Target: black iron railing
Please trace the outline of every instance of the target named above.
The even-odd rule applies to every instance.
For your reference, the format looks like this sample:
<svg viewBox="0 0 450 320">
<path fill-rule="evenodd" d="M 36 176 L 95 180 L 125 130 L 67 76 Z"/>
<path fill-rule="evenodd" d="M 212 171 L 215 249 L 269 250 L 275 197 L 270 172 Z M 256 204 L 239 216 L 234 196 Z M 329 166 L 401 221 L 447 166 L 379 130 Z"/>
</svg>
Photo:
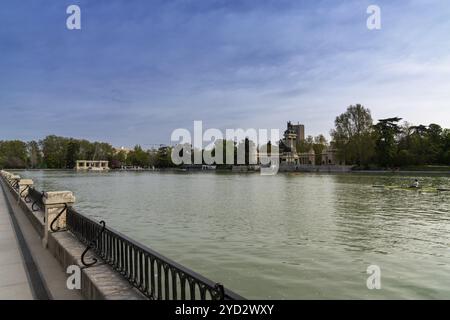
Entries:
<svg viewBox="0 0 450 320">
<path fill-rule="evenodd" d="M 19 192 L 19 180 L 17 179 L 10 179 L 9 181 L 13 189 L 16 193 Z"/>
<path fill-rule="evenodd" d="M 88 249 L 92 249 L 102 260 L 110 265 L 135 287 L 147 297 L 151 299 L 164 300 L 240 300 L 244 298 L 218 284 L 163 256 L 149 248 L 106 226 L 103 221 L 99 222 L 77 212 L 72 208 L 67 209 L 67 228 L 82 242 L 88 246 L 82 257 L 83 263 L 88 266 L 93 264 L 97 261 L 86 262 L 84 257 Z"/>
<path fill-rule="evenodd" d="M 43 200 L 44 192 L 41 192 L 32 187 L 31 186 L 28 190 L 28 194 L 27 195 L 24 199 L 26 203 L 30 203 L 31 201 L 31 207 L 33 211 L 43 210 L 44 206 L 43 204 Z"/>
</svg>

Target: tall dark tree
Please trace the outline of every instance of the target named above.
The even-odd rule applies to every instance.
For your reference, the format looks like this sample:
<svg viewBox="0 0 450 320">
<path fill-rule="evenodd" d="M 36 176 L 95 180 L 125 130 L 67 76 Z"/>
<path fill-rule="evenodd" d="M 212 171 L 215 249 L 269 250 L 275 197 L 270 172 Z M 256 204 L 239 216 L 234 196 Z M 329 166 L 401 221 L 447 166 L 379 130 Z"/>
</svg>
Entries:
<svg viewBox="0 0 450 320">
<path fill-rule="evenodd" d="M 450 165 L 450 129 L 445 129 L 442 134 L 443 144 L 443 149 L 441 157 L 441 160 L 442 164 L 449 165 Z"/>
<path fill-rule="evenodd" d="M 402 119 L 397 117 L 393 117 L 395 118 L 382 119 L 374 126 L 375 146 L 376 157 L 378 164 L 384 167 L 390 167 L 394 166 L 397 158 L 397 153 L 398 149 L 396 141 L 396 137 L 401 131 L 398 122 Z"/>
<path fill-rule="evenodd" d="M 409 150 L 413 156 L 413 165 L 423 165 L 427 164 L 427 161 L 429 157 L 429 147 L 427 133 L 427 126 L 423 125 L 420 125 L 411 127 L 412 132 L 409 139 L 410 143 Z"/>
<path fill-rule="evenodd" d="M 79 140 L 71 139 L 67 142 L 66 164 L 67 168 L 74 168 L 77 160 L 84 160 L 79 158 L 80 146 Z"/>
<path fill-rule="evenodd" d="M 431 164 L 440 164 L 442 160 L 442 156 L 444 149 L 444 142 L 443 131 L 442 127 L 436 124 L 430 124 L 427 129 L 426 134 L 428 146 L 428 155 L 427 162 Z"/>
<path fill-rule="evenodd" d="M 237 147 L 238 160 L 237 164 L 243 164 L 247 165 L 251 164 L 255 164 L 256 154 L 256 145 L 253 141 L 248 138 L 246 138 L 238 144 Z"/>
</svg>

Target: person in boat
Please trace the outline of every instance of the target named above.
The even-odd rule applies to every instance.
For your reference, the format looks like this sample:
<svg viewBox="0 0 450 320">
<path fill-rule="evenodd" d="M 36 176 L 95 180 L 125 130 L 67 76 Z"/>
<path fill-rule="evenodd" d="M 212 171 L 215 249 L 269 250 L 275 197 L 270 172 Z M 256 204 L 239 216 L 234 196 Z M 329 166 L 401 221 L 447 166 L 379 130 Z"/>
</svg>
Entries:
<svg viewBox="0 0 450 320">
<path fill-rule="evenodd" d="M 419 188 L 420 184 L 419 186 L 419 182 L 418 179 L 415 179 L 415 180 L 411 185 L 410 187 L 413 188 Z"/>
</svg>

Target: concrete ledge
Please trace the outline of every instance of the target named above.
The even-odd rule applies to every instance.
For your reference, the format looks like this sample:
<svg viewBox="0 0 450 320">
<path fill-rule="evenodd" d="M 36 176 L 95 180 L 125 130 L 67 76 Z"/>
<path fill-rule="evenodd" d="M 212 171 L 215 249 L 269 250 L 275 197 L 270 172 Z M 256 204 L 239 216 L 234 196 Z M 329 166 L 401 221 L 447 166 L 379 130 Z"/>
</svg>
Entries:
<svg viewBox="0 0 450 320">
<path fill-rule="evenodd" d="M 83 296 L 87 299 L 98 300 L 98 299 L 111 300 L 143 300 L 148 299 L 143 295 L 119 274 L 108 265 L 102 262 L 102 260 L 94 255 L 89 251 L 85 257 L 86 261 L 91 261 L 95 257 L 98 261 L 96 265 L 89 267 L 85 267 L 81 262 L 81 256 L 86 247 L 74 235 L 68 231 L 49 233 L 48 245 L 48 249 L 55 257 L 65 269 L 71 265 L 78 265 L 81 269 L 81 291 Z"/>
<path fill-rule="evenodd" d="M 41 238 L 44 236 L 45 228 L 44 221 L 43 223 L 44 217 L 44 212 L 40 210 L 41 211 L 35 211 L 37 212 L 32 211 L 31 206 L 32 203 L 28 204 L 23 201 L 19 201 L 19 206 L 23 209 L 25 214 L 30 222 Z"/>
<path fill-rule="evenodd" d="M 31 208 L 32 202 L 28 204 L 21 199 L 18 203 L 19 207 L 23 210 L 25 215 L 28 219 L 41 238 L 44 236 L 45 228 L 44 221 L 43 223 L 44 217 L 44 212 L 41 210 L 34 212 Z M 14 200 L 17 201 L 18 193 L 7 183 L 1 178 L 0 181 L 7 190 L 9 190 L 8 199 L 10 201 Z"/>
</svg>

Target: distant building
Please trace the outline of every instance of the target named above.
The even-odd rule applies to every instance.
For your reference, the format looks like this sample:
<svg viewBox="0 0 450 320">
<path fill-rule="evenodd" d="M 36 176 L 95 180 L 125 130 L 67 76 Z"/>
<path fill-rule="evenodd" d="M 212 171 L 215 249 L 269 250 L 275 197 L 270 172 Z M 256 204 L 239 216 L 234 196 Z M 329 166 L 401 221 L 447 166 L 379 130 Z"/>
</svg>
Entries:
<svg viewBox="0 0 450 320">
<path fill-rule="evenodd" d="M 343 163 L 338 162 L 336 154 L 337 154 L 337 149 L 332 146 L 329 146 L 322 152 L 321 157 L 321 164 L 324 165 L 340 165 Z"/>
<path fill-rule="evenodd" d="M 76 170 L 79 171 L 106 171 L 110 169 L 109 166 L 109 162 L 107 161 L 81 160 L 77 160 L 76 163 Z"/>
<path fill-rule="evenodd" d="M 132 151 L 134 150 L 132 149 L 126 148 L 122 146 L 123 147 L 118 148 L 114 148 L 114 150 L 113 148 L 114 154 L 118 154 L 120 152 L 125 152 L 123 153 L 128 154 Z"/>
<path fill-rule="evenodd" d="M 316 163 L 316 155 L 314 149 L 311 148 L 309 152 L 303 153 L 299 153 L 299 160 L 298 164 L 303 165 L 315 165 Z"/>
<path fill-rule="evenodd" d="M 352 166 L 348 166 L 343 162 L 338 160 L 337 155 L 337 150 L 333 143 L 326 147 L 324 149 L 320 154 L 316 154 L 314 149 L 312 148 L 307 152 L 297 152 L 297 143 L 305 140 L 305 126 L 300 124 L 294 125 L 289 121 L 287 124 L 287 128 L 284 133 L 283 138 L 279 142 L 279 172 L 349 172 L 352 170 Z"/>
<path fill-rule="evenodd" d="M 302 124 L 297 123 L 296 125 L 291 125 L 293 130 L 296 132 L 296 139 L 297 143 L 305 140 L 305 126 Z"/>
<path fill-rule="evenodd" d="M 330 146 L 325 149 L 321 155 L 317 155 L 319 157 L 316 162 L 316 152 L 311 148 L 308 152 L 300 153 L 297 152 L 297 143 L 305 140 L 305 125 L 297 123 L 299 124 L 294 125 L 289 121 L 282 140 L 280 140 L 280 162 L 289 165 L 337 165 L 336 154 L 336 150 L 334 147 Z"/>
<path fill-rule="evenodd" d="M 299 124 L 294 125 L 289 121 L 287 124 L 287 128 L 284 133 L 284 138 L 280 142 L 280 161 L 283 163 L 295 165 L 315 165 L 315 153 L 312 149 L 306 153 L 297 153 L 297 146 L 298 142 L 305 140 L 305 125 L 297 123 Z"/>
</svg>

